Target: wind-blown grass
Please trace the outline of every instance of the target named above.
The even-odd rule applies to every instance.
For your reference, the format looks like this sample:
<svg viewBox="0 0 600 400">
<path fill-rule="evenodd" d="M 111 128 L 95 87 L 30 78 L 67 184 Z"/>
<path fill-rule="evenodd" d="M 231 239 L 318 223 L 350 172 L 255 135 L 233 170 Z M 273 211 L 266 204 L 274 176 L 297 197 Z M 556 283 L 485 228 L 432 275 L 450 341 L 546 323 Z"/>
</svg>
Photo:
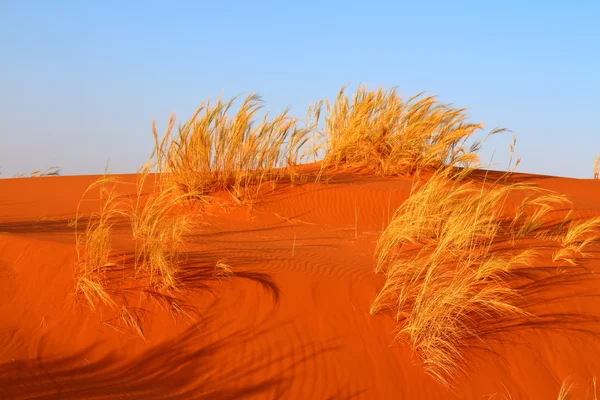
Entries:
<svg viewBox="0 0 600 400">
<path fill-rule="evenodd" d="M 594 162 L 594 168 L 593 179 L 600 179 L 600 154 L 599 154 L 595 157 Z"/>
<path fill-rule="evenodd" d="M 154 126 L 156 167 L 158 172 L 166 174 L 174 185 L 184 193 L 196 193 L 203 195 L 219 190 L 228 190 L 239 202 L 251 199 L 257 196 L 262 184 L 273 181 L 285 174 L 292 178 L 296 177 L 295 167 L 309 157 L 307 145 L 319 117 L 320 106 L 309 109 L 306 127 L 300 127 L 298 120 L 289 116 L 288 109 L 271 119 L 266 116 L 257 122 L 256 117 L 263 105 L 259 96 L 251 94 L 243 101 L 236 113 L 230 114 L 236 98 L 229 101 L 218 100 L 214 105 L 207 103 L 200 106 L 189 120 L 174 133 L 174 116 L 170 119 L 166 133 L 160 139 Z"/>
<path fill-rule="evenodd" d="M 134 203 L 118 196 L 115 188 L 116 180 L 105 175 L 94 182 L 86 189 L 79 203 L 73 224 L 75 228 L 77 261 L 76 266 L 76 293 L 83 296 L 94 310 L 98 301 L 104 305 L 115 306 L 115 302 L 107 292 L 106 278 L 110 269 L 117 267 L 123 271 L 121 279 L 146 279 L 153 290 L 173 291 L 179 288 L 177 275 L 183 256 L 185 241 L 194 226 L 191 212 L 187 207 L 187 201 L 192 194 L 178 192 L 174 186 L 164 184 L 159 176 L 155 181 L 149 194 L 143 193 L 150 169 L 147 165 L 138 173 L 137 191 Z M 125 263 L 123 258 L 116 262 L 111 245 L 111 238 L 115 221 L 128 219 L 131 224 L 131 234 L 135 244 L 135 253 L 132 265 Z M 80 207 L 88 193 L 94 189 L 99 189 L 102 203 L 99 211 L 90 213 L 84 233 L 79 228 L 81 218 Z"/>
<path fill-rule="evenodd" d="M 196 193 L 180 193 L 174 185 L 165 185 L 158 176 L 151 192 L 144 202 L 140 202 L 143 187 L 149 172 L 149 165 L 141 169 L 136 204 L 131 212 L 132 234 L 136 244 L 135 265 L 136 275 L 143 275 L 148 276 L 150 285 L 166 290 L 172 290 L 178 288 L 177 274 L 182 257 L 182 252 L 186 237 L 190 234 L 194 227 L 192 216 L 187 208 L 188 200 Z"/>
<path fill-rule="evenodd" d="M 55 176 L 59 176 L 61 171 L 61 167 L 55 166 L 53 167 L 48 168 L 45 170 L 34 170 L 28 174 L 20 173 L 15 175 L 15 178 L 26 177 L 42 177 Z"/>
<path fill-rule="evenodd" d="M 600 216 L 582 221 L 571 221 L 568 225 L 562 237 L 557 238 L 561 243 L 561 247 L 553 256 L 553 261 L 564 261 L 573 266 L 577 265 L 576 259 L 588 257 L 584 250 L 597 241 L 600 237 Z"/>
<path fill-rule="evenodd" d="M 455 109 L 448 105 L 439 103 L 435 97 L 418 94 L 404 101 L 394 90 L 368 90 L 361 85 L 351 100 L 342 89 L 333 103 L 326 102 L 325 131 L 325 154 L 322 167 L 346 165 L 370 168 L 378 173 L 386 175 L 408 175 L 427 168 L 436 169 L 442 166 L 465 166 L 472 165 L 478 161 L 477 153 L 482 143 L 475 140 L 470 146 L 466 143 L 483 128 L 483 124 L 467 122 L 467 116 L 464 109 Z M 498 129 L 490 132 L 489 135 L 502 131 Z"/>
<path fill-rule="evenodd" d="M 442 383 L 447 384 L 463 363 L 462 346 L 479 334 L 471 322 L 477 318 L 489 318 L 525 312 L 513 305 L 514 294 L 503 278 L 512 268 L 526 262 L 534 254 L 528 251 L 512 254 L 503 254 L 490 251 L 500 233 L 503 206 L 509 193 L 518 187 L 494 187 L 483 185 L 479 188 L 464 182 L 451 180 L 448 173 L 438 172 L 402 205 L 378 241 L 378 261 L 376 272 L 385 272 L 387 281 L 371 307 L 371 314 L 391 308 L 397 320 L 403 322 L 396 338 L 407 337 L 423 360 L 426 370 Z M 400 256 L 398 251 L 408 244 L 416 245 L 417 255 L 408 259 Z"/>
<path fill-rule="evenodd" d="M 333 102 L 321 101 L 310 107 L 303 122 L 290 116 L 288 109 L 271 119 L 267 114 L 261 120 L 257 117 L 263 105 L 259 96 L 252 94 L 246 97 L 235 112 L 234 107 L 236 99 L 203 103 L 186 123 L 175 129 L 175 118 L 171 116 L 165 133 L 161 138 L 153 125 L 155 145 L 156 170 L 169 176 L 174 185 L 184 193 L 194 192 L 203 195 L 220 190 L 228 190 L 236 200 L 244 202 L 256 198 L 263 184 L 272 183 L 283 177 L 293 180 L 297 178 L 297 166 L 309 160 L 316 161 L 323 154 L 321 164 L 322 170 L 343 165 L 365 167 L 386 175 L 412 174 L 423 169 L 436 169 L 442 166 L 468 166 L 476 164 L 482 142 L 474 140 L 474 135 L 483 129 L 483 123 L 469 123 L 465 109 L 459 109 L 438 102 L 434 96 L 415 95 L 407 100 L 402 99 L 395 90 L 369 90 L 361 85 L 351 100 L 342 88 Z M 318 129 L 323 112 L 325 107 L 323 132 Z M 504 130 L 495 128 L 488 136 Z"/>
<path fill-rule="evenodd" d="M 545 216 L 571 203 L 565 197 L 522 184 L 474 183 L 467 179 L 468 169 L 458 175 L 449 169 L 441 169 L 410 195 L 408 200 L 399 208 L 391 222 L 379 238 L 377 246 L 378 256 L 376 272 L 385 273 L 385 284 L 373 302 L 371 313 L 390 311 L 399 323 L 397 339 L 407 339 L 423 361 L 426 371 L 442 384 L 447 385 L 466 367 L 464 352 L 469 343 L 483 340 L 482 334 L 486 325 L 502 318 L 530 318 L 529 313 L 521 306 L 520 295 L 514 286 L 518 270 L 526 268 L 543 253 L 543 249 L 535 246 L 514 246 L 517 241 L 540 237 L 553 238 L 560 249 L 557 258 L 573 260 L 570 264 L 575 265 L 576 256 L 583 256 L 583 248 L 590 243 L 590 235 L 598 225 L 598 220 L 564 223 L 559 230 L 544 224 Z M 509 207 L 509 196 L 519 193 L 526 194 L 525 199 L 516 207 Z"/>
<path fill-rule="evenodd" d="M 118 198 L 115 189 L 116 180 L 105 175 L 88 186 L 77 206 L 76 219 L 72 222 L 75 229 L 76 248 L 75 293 L 84 297 L 93 309 L 97 301 L 107 305 L 115 305 L 106 289 L 106 278 L 107 270 L 115 265 L 111 258 L 111 231 L 116 220 L 124 216 L 123 204 Z M 89 216 L 87 224 L 83 233 L 79 230 L 80 220 L 80 206 L 89 192 L 97 188 L 99 189 L 102 205 L 99 211 L 93 213 Z"/>
<path fill-rule="evenodd" d="M 567 400 L 571 398 L 570 394 L 574 386 L 572 382 L 571 381 L 571 377 L 569 377 L 565 379 L 561 385 L 557 398 L 557 400 Z"/>
</svg>

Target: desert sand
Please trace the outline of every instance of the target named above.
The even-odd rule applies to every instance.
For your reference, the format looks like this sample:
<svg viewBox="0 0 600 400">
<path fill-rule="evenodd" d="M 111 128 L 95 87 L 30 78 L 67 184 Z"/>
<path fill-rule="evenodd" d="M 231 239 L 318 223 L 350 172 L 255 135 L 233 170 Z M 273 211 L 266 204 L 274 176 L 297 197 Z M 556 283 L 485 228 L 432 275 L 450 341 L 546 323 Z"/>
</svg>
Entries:
<svg viewBox="0 0 600 400">
<path fill-rule="evenodd" d="M 376 242 L 391 215 L 409 195 L 414 177 L 382 177 L 347 169 L 334 173 L 327 182 L 278 185 L 249 208 L 226 200 L 212 202 L 197 218 L 200 224 L 186 244 L 186 262 L 181 275 L 188 289 L 181 293 L 178 314 L 169 309 L 169 301 L 129 287 L 118 289 L 131 292 L 122 305 L 136 322 L 133 327 L 123 323 L 119 309 L 99 305 L 96 310 L 74 297 L 74 231 L 70 224 L 82 194 L 97 176 L 41 177 L 0 180 L 0 398 L 30 399 L 107 398 L 161 399 L 165 398 L 382 399 L 481 399 L 486 398 L 555 399 L 565 379 L 571 377 L 573 398 L 594 398 L 592 381 L 600 371 L 599 309 L 600 280 L 592 273 L 545 280 L 527 292 L 530 310 L 543 317 L 538 324 L 521 326 L 499 325 L 483 344 L 473 343 L 466 353 L 470 365 L 451 388 L 444 387 L 427 374 L 408 342 L 395 340 L 396 321 L 386 313 L 370 315 L 370 307 L 385 278 L 374 272 Z M 600 186 L 597 181 L 519 174 L 511 178 L 564 194 L 572 201 L 576 217 L 600 217 Z M 128 235 L 130 225 L 116 225 L 112 247 L 123 254 L 133 251 Z M 595 245 L 581 263 L 589 272 L 600 271 L 599 248 Z M 120 175 L 119 194 L 135 197 L 135 175 Z M 217 262 L 227 263 L 234 275 L 214 274 Z M 99 202 L 82 202 L 82 214 L 98 208 Z"/>
</svg>

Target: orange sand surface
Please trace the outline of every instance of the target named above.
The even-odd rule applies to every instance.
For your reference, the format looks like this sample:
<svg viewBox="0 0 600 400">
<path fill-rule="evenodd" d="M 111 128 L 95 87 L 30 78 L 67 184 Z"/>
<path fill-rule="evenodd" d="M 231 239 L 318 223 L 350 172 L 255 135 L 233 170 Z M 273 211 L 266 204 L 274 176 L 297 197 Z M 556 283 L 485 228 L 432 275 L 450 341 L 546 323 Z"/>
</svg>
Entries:
<svg viewBox="0 0 600 400">
<path fill-rule="evenodd" d="M 187 261 L 181 276 L 189 289 L 181 293 L 183 307 L 179 317 L 168 311 L 168 299 L 143 295 L 133 287 L 126 303 L 139 319 L 144 337 L 124 326 L 115 309 L 99 307 L 96 311 L 74 297 L 75 239 L 70 224 L 83 191 L 97 176 L 0 179 L 0 398 L 103 398 L 163 399 L 167 398 L 386 399 L 504 398 L 521 399 L 555 399 L 563 380 L 572 375 L 574 384 L 573 398 L 587 398 L 592 378 L 600 374 L 600 325 L 593 319 L 600 316 L 600 282 L 594 274 L 578 279 L 544 281 L 528 292 L 532 312 L 547 316 L 538 326 L 499 326 L 484 344 L 474 343 L 467 355 L 471 366 L 452 389 L 444 388 L 423 371 L 423 366 L 407 342 L 393 340 L 397 325 L 389 314 L 369 315 L 370 306 L 385 278 L 374 273 L 376 240 L 392 214 L 410 193 L 413 178 L 388 178 L 348 172 L 335 175 L 329 182 L 280 185 L 251 208 L 229 202 L 210 205 L 199 217 L 201 225 L 187 243 Z M 576 216 L 600 216 L 600 185 L 598 181 L 515 174 L 515 178 L 566 194 L 574 204 Z M 129 225 L 116 226 L 113 247 L 124 252 L 133 251 L 126 235 Z M 231 277 L 213 277 L 214 265 L 223 259 L 236 273 Z M 135 194 L 134 175 L 124 175 L 118 191 L 125 196 Z M 594 247 L 583 265 L 590 270 L 600 270 L 600 249 Z M 100 203 L 91 201 L 81 205 L 84 213 L 97 209 Z"/>
</svg>

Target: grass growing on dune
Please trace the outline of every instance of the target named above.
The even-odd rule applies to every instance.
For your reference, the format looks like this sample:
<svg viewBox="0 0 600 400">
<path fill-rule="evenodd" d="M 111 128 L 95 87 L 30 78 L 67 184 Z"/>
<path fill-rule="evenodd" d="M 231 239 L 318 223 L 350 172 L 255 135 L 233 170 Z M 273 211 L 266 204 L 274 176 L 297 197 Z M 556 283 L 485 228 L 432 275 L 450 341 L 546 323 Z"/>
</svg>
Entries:
<svg viewBox="0 0 600 400">
<path fill-rule="evenodd" d="M 34 170 L 28 174 L 20 173 L 16 175 L 15 174 L 15 178 L 28 177 L 38 177 L 59 176 L 62 168 L 55 166 L 49 168 L 45 170 Z"/>
<path fill-rule="evenodd" d="M 278 178 L 282 171 L 275 172 L 280 167 L 291 177 L 295 177 L 294 168 L 309 156 L 306 144 L 311 139 L 312 125 L 318 121 L 320 108 L 309 109 L 306 127 L 300 127 L 298 120 L 290 116 L 287 110 L 271 119 L 266 116 L 257 122 L 257 115 L 263 104 L 257 95 L 248 95 L 235 113 L 231 113 L 235 100 L 225 101 L 220 99 L 214 104 L 207 103 L 200 106 L 189 120 L 174 133 L 174 117 L 170 119 L 166 133 L 160 139 L 154 127 L 155 149 L 154 154 L 157 160 L 157 170 L 167 175 L 174 185 L 184 193 L 198 193 L 202 195 L 219 190 L 228 190 L 234 198 L 241 201 L 258 196 L 261 185 Z"/>
<path fill-rule="evenodd" d="M 577 387 L 573 381 L 573 377 L 569 376 L 563 380 L 558 392 L 557 396 L 557 400 L 568 400 L 574 398 L 572 394 L 573 390 Z M 592 400 L 598 400 L 597 389 L 597 381 L 596 376 L 593 376 L 586 391 L 585 399 Z M 502 395 L 502 399 L 507 400 L 512 400 L 513 398 L 506 388 L 507 394 Z M 488 399 L 495 399 L 498 394 L 494 394 Z"/>
<path fill-rule="evenodd" d="M 448 384 L 448 378 L 453 376 L 463 363 L 462 346 L 479 334 L 471 322 L 477 318 L 490 318 L 526 312 L 512 305 L 515 294 L 504 281 L 504 276 L 514 267 L 526 262 L 533 254 L 527 251 L 514 254 L 498 254 L 490 251 L 501 230 L 500 223 L 506 196 L 517 187 L 475 187 L 466 182 L 454 181 L 445 173 L 440 172 L 435 175 L 403 204 L 379 239 L 377 272 L 386 273 L 386 282 L 372 305 L 371 314 L 391 308 L 397 320 L 404 322 L 396 338 L 407 337 L 423 360 L 426 370 L 442 383 Z M 398 249 L 407 244 L 417 245 L 417 255 L 408 259 L 398 256 Z"/>
<path fill-rule="evenodd" d="M 567 225 L 562 237 L 558 238 L 561 243 L 561 247 L 553 256 L 553 261 L 564 261 L 573 266 L 577 265 L 576 259 L 586 257 L 585 249 L 590 245 L 598 241 L 600 234 L 600 217 L 597 217 L 582 221 L 572 221 Z"/>
<path fill-rule="evenodd" d="M 376 272 L 385 274 L 386 282 L 372 304 L 371 313 L 390 310 L 399 324 L 397 339 L 407 339 L 423 361 L 426 371 L 442 384 L 447 385 L 465 368 L 464 350 L 470 342 L 483 340 L 482 332 L 486 325 L 504 317 L 529 318 L 528 312 L 522 308 L 519 293 L 513 286 L 517 271 L 528 266 L 540 253 L 540 249 L 532 246 L 514 246 L 517 241 L 544 236 L 558 235 L 559 259 L 572 259 L 583 254 L 582 250 L 598 232 L 598 220 L 572 222 L 559 231 L 543 223 L 546 215 L 571 204 L 565 197 L 522 184 L 498 184 L 491 182 L 476 184 L 464 178 L 468 175 L 468 169 L 458 176 L 449 169 L 442 169 L 412 194 L 398 210 L 389 225 L 381 235 L 377 244 L 378 258 Z M 517 193 L 528 194 L 517 207 L 509 207 L 508 196 Z"/>
<path fill-rule="evenodd" d="M 563 382 L 560 388 L 557 398 L 557 400 L 567 400 L 571 398 L 570 394 L 573 388 L 574 387 L 572 381 L 571 383 L 571 378 L 566 378 Z"/>
<path fill-rule="evenodd" d="M 165 134 L 161 138 L 153 125 L 155 145 L 156 170 L 169 176 L 172 182 L 183 192 L 195 192 L 204 195 L 217 190 L 228 190 L 238 202 L 256 198 L 262 185 L 284 177 L 293 180 L 297 178 L 297 166 L 311 159 L 315 162 L 323 152 L 322 169 L 344 165 L 366 167 L 384 175 L 412 174 L 422 169 L 436 169 L 442 166 L 467 166 L 476 163 L 481 142 L 472 140 L 475 134 L 482 130 L 483 124 L 468 122 L 465 110 L 439 103 L 435 97 L 420 94 L 404 100 L 393 90 L 368 90 L 362 85 L 350 100 L 343 87 L 334 102 L 322 101 L 310 107 L 303 122 L 290 116 L 287 109 L 272 118 L 267 115 L 259 120 L 258 115 L 263 105 L 260 97 L 252 94 L 244 99 L 238 109 L 234 111 L 235 98 L 228 101 L 219 99 L 214 103 L 203 103 L 187 122 L 176 129 L 174 117 L 170 118 Z M 318 128 L 323 113 L 325 125 L 322 133 Z M 503 130 L 497 129 L 490 132 L 488 136 Z"/>
<path fill-rule="evenodd" d="M 72 223 L 75 229 L 76 245 L 76 264 L 75 275 L 76 287 L 75 291 L 77 295 L 82 295 L 93 309 L 97 301 L 107 305 L 115 305 L 106 289 L 106 279 L 107 269 L 115 265 L 111 260 L 111 233 L 115 222 L 124 215 L 122 202 L 118 198 L 114 186 L 117 181 L 105 175 L 89 185 L 78 204 L 75 220 Z M 84 232 L 80 232 L 80 207 L 86 195 L 94 189 L 99 189 L 102 204 L 99 211 L 91 214 L 88 219 Z"/>
<path fill-rule="evenodd" d="M 182 252 L 185 240 L 192 230 L 194 226 L 191 214 L 187 208 L 187 200 L 196 193 L 180 193 L 175 186 L 162 183 L 159 177 L 144 202 L 140 202 L 143 187 L 149 172 L 149 165 L 141 169 L 136 204 L 131 213 L 132 234 L 136 244 L 135 267 L 136 275 L 146 275 L 149 279 L 150 285 L 165 290 L 172 290 L 178 288 L 177 275 L 182 257 Z"/>
<path fill-rule="evenodd" d="M 594 168 L 593 179 L 600 179 L 600 154 L 599 154 L 595 157 L 594 162 Z"/>
<path fill-rule="evenodd" d="M 137 191 L 134 202 L 126 201 L 118 196 L 115 187 L 117 181 L 105 175 L 94 182 L 86 189 L 79 203 L 73 224 L 75 228 L 77 261 L 75 274 L 76 294 L 82 296 L 95 309 L 97 303 L 112 306 L 116 304 L 107 292 L 107 274 L 110 269 L 117 266 L 123 270 L 122 279 L 146 279 L 153 290 L 171 291 L 178 288 L 177 275 L 183 255 L 185 241 L 194 226 L 191 213 L 187 206 L 190 193 L 182 194 L 172 185 L 166 184 L 158 177 L 152 185 L 145 185 L 150 171 L 147 165 L 138 173 Z M 134 264 L 115 264 L 110 240 L 116 220 L 128 220 L 131 224 L 131 234 L 135 244 Z M 102 203 L 99 210 L 90 214 L 84 232 L 79 229 L 81 217 L 81 204 L 92 189 L 99 189 Z M 143 193 L 150 186 L 150 194 Z"/>
<path fill-rule="evenodd" d="M 347 165 L 371 168 L 377 172 L 385 175 L 410 174 L 424 168 L 436 169 L 444 165 L 452 166 L 471 165 L 478 160 L 477 152 L 481 144 L 477 142 L 467 145 L 468 140 L 483 128 L 482 124 L 469 123 L 464 109 L 456 109 L 438 102 L 435 97 L 418 94 L 404 101 L 394 89 L 387 91 L 383 89 L 368 90 L 362 85 L 350 100 L 343 87 L 333 103 L 326 102 L 325 133 L 325 154 L 322 167 Z M 494 129 L 489 135 L 502 131 Z"/>
</svg>

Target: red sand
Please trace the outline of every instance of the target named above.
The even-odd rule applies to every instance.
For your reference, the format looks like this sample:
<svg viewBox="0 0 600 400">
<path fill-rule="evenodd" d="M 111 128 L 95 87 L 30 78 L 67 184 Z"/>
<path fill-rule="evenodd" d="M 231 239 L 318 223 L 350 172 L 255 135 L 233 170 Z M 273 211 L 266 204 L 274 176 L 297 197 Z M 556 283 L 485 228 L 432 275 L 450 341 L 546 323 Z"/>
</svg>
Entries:
<svg viewBox="0 0 600 400">
<path fill-rule="evenodd" d="M 96 312 L 73 298 L 74 234 L 66 223 L 73 218 L 80 196 L 95 176 L 0 179 L 0 398 L 207 398 L 226 399 L 239 397 L 309 399 L 458 398 L 481 399 L 511 397 L 515 399 L 555 399 L 563 379 L 573 376 L 575 398 L 585 398 L 593 376 L 600 374 L 600 341 L 596 334 L 574 329 L 600 330 L 597 325 L 561 320 L 545 329 L 520 328 L 498 332 L 485 350 L 474 346 L 468 355 L 472 368 L 450 392 L 428 376 L 407 343 L 393 341 L 395 324 L 390 315 L 369 315 L 369 308 L 384 279 L 374 273 L 374 246 L 384 224 L 408 195 L 412 179 L 378 177 L 350 174 L 335 176 L 329 183 L 281 186 L 250 211 L 238 205 L 229 209 L 213 207 L 208 214 L 200 217 L 205 224 L 189 242 L 188 286 L 198 290 L 186 294 L 188 319 L 175 319 L 157 303 L 135 295 L 128 305 L 139 312 L 146 340 L 121 325 L 115 311 L 100 309 Z M 600 282 L 587 275 L 585 280 L 546 286 L 531 303 L 537 313 L 567 312 L 576 315 L 599 315 Z M 600 181 L 518 175 L 522 179 L 569 195 L 579 215 L 600 215 Z M 237 276 L 215 280 L 211 276 L 215 263 L 224 258 Z M 115 233 L 115 247 L 126 251 L 125 231 Z M 587 269 L 600 269 L 600 261 L 592 257 L 584 262 Z M 120 185 L 122 193 L 135 193 L 134 185 Z M 84 213 L 94 209 L 99 203 L 90 202 L 83 205 Z M 134 182 L 133 176 L 122 176 L 123 181 Z"/>
</svg>

